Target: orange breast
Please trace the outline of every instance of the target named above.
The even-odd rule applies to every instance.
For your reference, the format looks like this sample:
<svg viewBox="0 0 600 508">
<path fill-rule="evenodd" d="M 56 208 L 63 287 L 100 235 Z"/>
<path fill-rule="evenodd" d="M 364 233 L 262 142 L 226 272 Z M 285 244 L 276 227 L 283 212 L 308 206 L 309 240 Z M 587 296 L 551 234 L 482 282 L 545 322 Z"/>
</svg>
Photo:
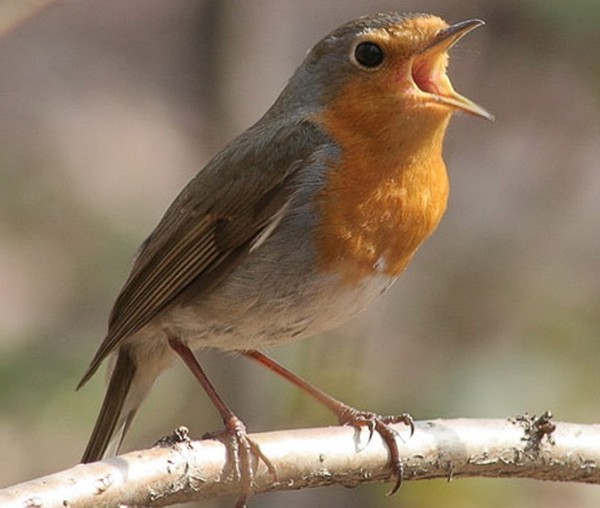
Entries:
<svg viewBox="0 0 600 508">
<path fill-rule="evenodd" d="M 317 249 L 321 270 L 340 273 L 345 283 L 358 284 L 362 278 L 377 272 L 395 276 L 402 272 L 421 243 L 434 231 L 445 212 L 449 188 L 445 165 L 442 159 L 442 145 L 449 115 L 414 118 L 384 104 L 369 105 L 356 99 L 362 96 L 355 88 L 359 83 L 349 85 L 323 114 L 320 122 L 341 148 L 341 159 L 331 163 L 326 184 L 318 197 L 317 203 L 320 220 L 317 232 Z"/>
</svg>

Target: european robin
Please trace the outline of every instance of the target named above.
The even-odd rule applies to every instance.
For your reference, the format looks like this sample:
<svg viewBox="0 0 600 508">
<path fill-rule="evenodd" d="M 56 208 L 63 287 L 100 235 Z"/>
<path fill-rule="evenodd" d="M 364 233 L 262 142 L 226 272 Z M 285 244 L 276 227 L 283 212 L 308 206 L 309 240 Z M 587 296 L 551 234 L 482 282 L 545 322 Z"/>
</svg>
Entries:
<svg viewBox="0 0 600 508">
<path fill-rule="evenodd" d="M 235 441 L 233 462 L 245 495 L 238 501 L 241 506 L 252 486 L 252 454 L 271 465 L 247 435 L 244 426 L 217 393 L 194 356 L 193 349 L 210 347 L 239 353 L 261 363 L 303 389 L 332 410 L 341 422 L 379 432 L 390 448 L 392 474 L 401 479 L 401 466 L 392 421 L 413 425 L 409 416 L 383 417 L 349 408 L 288 371 L 257 350 L 313 335 L 347 321 L 382 295 L 403 271 L 423 241 L 434 231 L 445 211 L 449 184 L 441 149 L 451 114 L 458 109 L 484 118 L 492 117 L 482 108 L 454 91 L 446 74 L 449 49 L 468 32 L 484 23 L 476 19 L 450 25 L 434 15 L 386 13 L 363 17 L 339 27 L 314 46 L 273 105 L 259 121 L 224 148 L 188 183 L 141 247 L 110 315 L 108 332 L 78 387 L 86 383 L 110 353 L 117 354 L 104 401 L 82 460 L 89 463 L 117 451 L 141 403 L 158 376 L 179 356 L 188 365 L 223 418 L 226 433 Z"/>
</svg>

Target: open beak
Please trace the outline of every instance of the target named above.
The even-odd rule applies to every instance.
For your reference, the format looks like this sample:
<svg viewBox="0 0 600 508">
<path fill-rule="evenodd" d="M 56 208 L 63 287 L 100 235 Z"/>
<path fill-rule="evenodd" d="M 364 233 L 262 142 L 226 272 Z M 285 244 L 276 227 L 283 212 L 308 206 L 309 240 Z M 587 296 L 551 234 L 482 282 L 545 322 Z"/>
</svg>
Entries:
<svg viewBox="0 0 600 508">
<path fill-rule="evenodd" d="M 494 120 L 493 116 L 482 107 L 455 91 L 446 73 L 448 58 L 448 50 L 470 31 L 484 24 L 482 20 L 474 19 L 454 24 L 440 31 L 433 40 L 431 44 L 414 57 L 412 64 L 412 78 L 416 87 L 425 95 L 428 100 L 446 105 L 489 120 Z"/>
</svg>

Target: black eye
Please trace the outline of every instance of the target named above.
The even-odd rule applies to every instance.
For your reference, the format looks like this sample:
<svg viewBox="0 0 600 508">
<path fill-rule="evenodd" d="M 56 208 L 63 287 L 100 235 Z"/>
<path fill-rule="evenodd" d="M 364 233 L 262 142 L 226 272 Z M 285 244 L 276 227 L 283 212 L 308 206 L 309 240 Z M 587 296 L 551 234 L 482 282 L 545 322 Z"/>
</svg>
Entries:
<svg viewBox="0 0 600 508">
<path fill-rule="evenodd" d="M 375 68 L 382 64 L 384 57 L 384 53 L 380 46 L 372 42 L 362 42 L 356 46 L 354 53 L 355 60 L 360 65 L 366 68 Z"/>
</svg>

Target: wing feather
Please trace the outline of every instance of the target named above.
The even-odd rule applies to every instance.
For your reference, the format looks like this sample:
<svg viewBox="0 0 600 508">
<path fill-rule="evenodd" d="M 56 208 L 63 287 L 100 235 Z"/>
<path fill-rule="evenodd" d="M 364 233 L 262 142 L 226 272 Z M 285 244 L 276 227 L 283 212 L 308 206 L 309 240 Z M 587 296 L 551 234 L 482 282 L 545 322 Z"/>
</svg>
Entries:
<svg viewBox="0 0 600 508">
<path fill-rule="evenodd" d="M 163 310 L 192 283 L 201 292 L 208 292 L 220 278 L 229 273 L 259 241 L 260 245 L 276 227 L 294 195 L 294 179 L 300 168 L 312 163 L 311 157 L 318 143 L 323 141 L 323 134 L 314 124 L 306 122 L 289 123 L 270 134 L 273 147 L 284 146 L 291 147 L 287 152 L 275 149 L 267 150 L 253 142 L 252 129 L 241 136 L 213 159 L 186 187 L 167 211 L 158 226 L 142 246 L 134 262 L 131 273 L 117 299 L 110 317 L 108 333 L 78 386 L 80 387 L 92 376 L 104 358 L 114 350 L 121 342 L 141 329 Z M 262 129 L 258 123 L 253 129 Z"/>
</svg>

